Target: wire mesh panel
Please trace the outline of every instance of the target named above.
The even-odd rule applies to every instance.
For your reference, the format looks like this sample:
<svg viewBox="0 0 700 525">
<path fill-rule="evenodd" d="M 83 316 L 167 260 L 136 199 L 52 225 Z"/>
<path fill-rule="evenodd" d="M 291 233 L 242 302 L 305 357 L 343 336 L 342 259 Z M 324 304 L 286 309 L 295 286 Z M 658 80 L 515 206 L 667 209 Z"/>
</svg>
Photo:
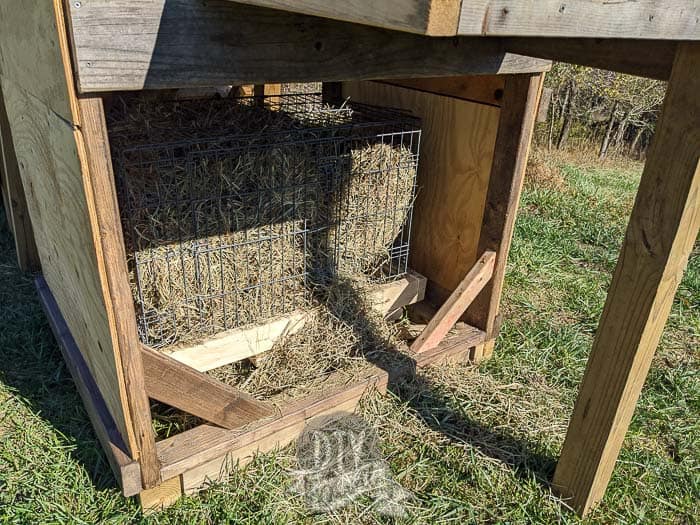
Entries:
<svg viewBox="0 0 700 525">
<path fill-rule="evenodd" d="M 309 304 L 312 288 L 341 273 L 363 273 L 378 282 L 396 278 L 407 271 L 420 135 L 419 120 L 402 111 L 348 103 L 336 109 L 322 103 L 319 93 L 216 100 L 182 101 L 149 100 L 139 97 L 118 99 L 107 115 L 129 267 L 141 338 L 152 347 L 190 342 L 224 330 L 260 322 Z"/>
</svg>

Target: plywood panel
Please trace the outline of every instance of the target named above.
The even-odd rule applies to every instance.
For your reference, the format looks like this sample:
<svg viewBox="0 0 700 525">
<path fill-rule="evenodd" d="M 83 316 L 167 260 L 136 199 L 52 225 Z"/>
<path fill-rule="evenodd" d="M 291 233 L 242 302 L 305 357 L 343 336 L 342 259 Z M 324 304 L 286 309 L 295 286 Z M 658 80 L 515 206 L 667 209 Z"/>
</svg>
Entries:
<svg viewBox="0 0 700 525">
<path fill-rule="evenodd" d="M 422 119 L 422 130 L 418 180 L 419 189 L 415 206 L 411 242 L 411 267 L 448 291 L 454 290 L 477 259 L 477 249 L 500 111 L 495 107 L 373 82 L 345 82 L 343 94 L 355 100 L 375 104 L 409 109 Z"/>
</svg>

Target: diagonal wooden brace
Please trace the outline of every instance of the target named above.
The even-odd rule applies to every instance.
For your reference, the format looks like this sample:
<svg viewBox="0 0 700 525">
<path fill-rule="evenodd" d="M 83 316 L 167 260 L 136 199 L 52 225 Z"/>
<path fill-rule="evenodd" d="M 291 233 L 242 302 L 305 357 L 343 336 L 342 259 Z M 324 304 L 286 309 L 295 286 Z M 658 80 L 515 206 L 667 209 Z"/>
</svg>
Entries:
<svg viewBox="0 0 700 525">
<path fill-rule="evenodd" d="M 437 346 L 461 317 L 472 302 L 492 277 L 495 263 L 496 255 L 494 251 L 486 251 L 480 258 L 432 318 L 424 329 L 409 348 L 416 353 L 424 352 Z"/>
<path fill-rule="evenodd" d="M 141 351 L 144 370 L 146 391 L 149 397 L 167 404 L 227 429 L 238 428 L 254 421 L 273 415 L 272 409 L 248 394 L 214 379 L 147 346 L 142 345 Z"/>
</svg>

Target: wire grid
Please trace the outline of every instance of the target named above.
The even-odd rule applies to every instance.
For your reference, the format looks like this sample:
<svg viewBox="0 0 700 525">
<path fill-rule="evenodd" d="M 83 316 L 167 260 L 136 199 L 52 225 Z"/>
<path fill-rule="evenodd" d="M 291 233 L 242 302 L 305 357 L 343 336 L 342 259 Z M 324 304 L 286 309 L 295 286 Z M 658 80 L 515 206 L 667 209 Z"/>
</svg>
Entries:
<svg viewBox="0 0 700 525">
<path fill-rule="evenodd" d="M 165 104 L 134 120 L 134 101 L 110 115 L 110 132 L 119 200 L 141 341 L 155 348 L 194 341 L 229 329 L 254 324 L 310 304 L 313 286 L 342 272 L 362 272 L 375 281 L 389 281 L 407 273 L 420 137 L 420 121 L 403 111 L 349 103 L 335 109 L 324 104 L 319 93 L 268 96 L 190 103 Z"/>
</svg>

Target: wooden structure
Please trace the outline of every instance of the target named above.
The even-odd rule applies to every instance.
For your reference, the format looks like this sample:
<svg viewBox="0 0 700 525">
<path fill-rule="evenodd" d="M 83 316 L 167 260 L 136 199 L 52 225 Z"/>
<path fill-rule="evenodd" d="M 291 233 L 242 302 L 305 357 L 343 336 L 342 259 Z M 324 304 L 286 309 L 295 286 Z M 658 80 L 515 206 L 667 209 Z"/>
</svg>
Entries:
<svg viewBox="0 0 700 525">
<path fill-rule="evenodd" d="M 46 312 L 108 458 L 126 496 L 139 494 L 144 508 L 166 505 L 257 450 L 266 450 L 293 440 L 311 416 L 354 407 L 367 387 L 387 388 L 387 371 L 373 369 L 355 382 L 276 410 L 201 373 L 208 365 L 154 353 L 139 343 L 129 285 L 102 101 L 109 91 L 198 87 L 231 84 L 263 84 L 323 80 L 324 94 L 410 109 L 423 120 L 422 163 L 419 172 L 420 193 L 414 217 L 412 268 L 427 277 L 426 297 L 438 308 L 414 346 L 416 366 L 460 358 L 481 359 L 492 351 L 499 324 L 499 300 L 543 74 L 552 58 L 671 81 L 669 90 L 553 484 L 583 514 L 602 497 L 700 224 L 700 78 L 700 32 L 700 10 L 696 0 L 642 0 L 634 2 L 479 0 L 342 0 L 254 0 L 201 2 L 197 0 L 41 0 L 29 3 L 13 0 L 0 3 L 0 65 L 3 192 L 22 267 L 43 272 L 36 281 Z M 151 426 L 148 397 L 168 402 L 212 422 L 156 443 Z M 459 318 L 469 323 L 459 333 L 442 337 Z"/>
</svg>

